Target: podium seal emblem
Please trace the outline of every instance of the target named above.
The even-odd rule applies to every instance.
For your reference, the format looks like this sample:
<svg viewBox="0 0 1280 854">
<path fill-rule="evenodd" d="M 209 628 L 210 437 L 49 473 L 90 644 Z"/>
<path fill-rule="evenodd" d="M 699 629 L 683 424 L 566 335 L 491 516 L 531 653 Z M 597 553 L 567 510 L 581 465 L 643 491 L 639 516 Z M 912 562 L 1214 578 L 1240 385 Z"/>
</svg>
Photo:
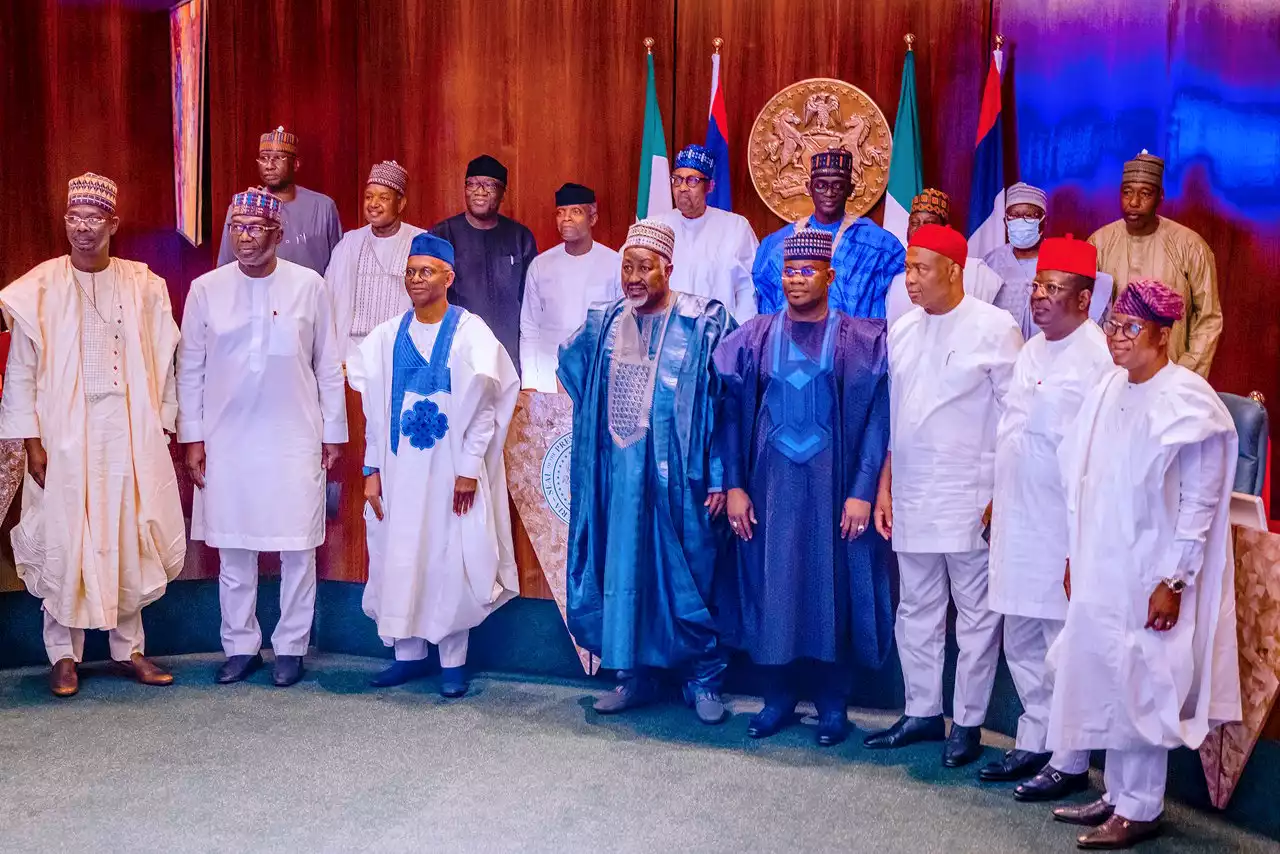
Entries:
<svg viewBox="0 0 1280 854">
<path fill-rule="evenodd" d="M 570 469 L 572 438 L 572 432 L 566 432 L 557 437 L 549 446 L 542 460 L 541 473 L 541 488 L 548 506 L 557 517 L 567 525 L 570 519 Z"/>
</svg>

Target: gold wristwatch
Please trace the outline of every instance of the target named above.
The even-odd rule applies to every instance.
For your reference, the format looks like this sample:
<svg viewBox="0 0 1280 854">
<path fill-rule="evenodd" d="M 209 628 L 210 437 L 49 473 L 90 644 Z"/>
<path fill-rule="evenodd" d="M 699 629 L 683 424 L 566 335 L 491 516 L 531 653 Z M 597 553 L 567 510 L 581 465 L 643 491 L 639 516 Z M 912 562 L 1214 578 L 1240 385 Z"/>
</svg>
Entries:
<svg viewBox="0 0 1280 854">
<path fill-rule="evenodd" d="M 1161 581 L 1166 587 L 1176 594 L 1181 594 L 1187 586 L 1185 581 L 1169 578 L 1165 578 Z"/>
</svg>

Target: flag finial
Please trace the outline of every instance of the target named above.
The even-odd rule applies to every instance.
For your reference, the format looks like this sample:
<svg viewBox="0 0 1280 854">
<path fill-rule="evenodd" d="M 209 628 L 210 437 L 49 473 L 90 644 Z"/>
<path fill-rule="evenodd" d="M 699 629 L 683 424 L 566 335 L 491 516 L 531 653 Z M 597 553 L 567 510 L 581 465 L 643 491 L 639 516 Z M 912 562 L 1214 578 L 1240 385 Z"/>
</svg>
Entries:
<svg viewBox="0 0 1280 854">
<path fill-rule="evenodd" d="M 718 56 L 724 43 L 724 40 L 719 37 L 715 37 L 712 41 L 714 52 Z"/>
<path fill-rule="evenodd" d="M 652 37 L 646 37 L 643 41 L 646 51 L 648 55 L 652 55 L 652 51 L 655 44 L 655 39 Z"/>
<path fill-rule="evenodd" d="M 916 39 L 915 35 L 911 33 L 907 33 L 904 37 L 904 41 L 907 46 L 907 51 L 913 51 L 913 46 Z"/>
<path fill-rule="evenodd" d="M 995 44 L 997 49 L 1001 49 L 1005 42 L 1005 37 L 1001 34 L 997 34 L 995 37 Z"/>
</svg>

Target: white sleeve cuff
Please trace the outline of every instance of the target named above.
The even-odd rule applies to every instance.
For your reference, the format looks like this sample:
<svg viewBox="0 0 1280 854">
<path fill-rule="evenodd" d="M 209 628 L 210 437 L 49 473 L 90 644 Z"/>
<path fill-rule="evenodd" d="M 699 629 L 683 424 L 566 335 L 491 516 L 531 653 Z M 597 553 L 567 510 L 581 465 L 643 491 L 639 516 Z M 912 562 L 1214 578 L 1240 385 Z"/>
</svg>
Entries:
<svg viewBox="0 0 1280 854">
<path fill-rule="evenodd" d="M 459 456 L 458 462 L 455 470 L 457 475 L 478 480 L 483 470 L 484 462 L 483 456 L 472 455 L 464 453 Z"/>
<path fill-rule="evenodd" d="M 202 421 L 197 420 L 189 421 L 177 421 L 178 443 L 191 443 L 204 441 Z"/>
</svg>

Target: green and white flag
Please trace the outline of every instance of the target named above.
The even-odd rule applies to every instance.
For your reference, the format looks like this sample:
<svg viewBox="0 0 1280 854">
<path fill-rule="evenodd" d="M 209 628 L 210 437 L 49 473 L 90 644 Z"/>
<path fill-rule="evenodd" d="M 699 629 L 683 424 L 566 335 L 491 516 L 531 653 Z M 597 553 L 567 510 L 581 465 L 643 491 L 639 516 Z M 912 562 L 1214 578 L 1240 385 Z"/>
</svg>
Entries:
<svg viewBox="0 0 1280 854">
<path fill-rule="evenodd" d="M 914 53 L 909 43 L 904 61 L 900 97 L 896 118 L 884 216 L 884 228 L 896 236 L 906 246 L 907 230 L 912 199 L 923 190 L 920 133 L 917 107 Z"/>
<path fill-rule="evenodd" d="M 657 97 L 654 66 L 651 53 L 647 56 L 648 72 L 644 125 L 636 208 L 637 220 L 652 217 L 673 209 L 670 181 L 670 170 L 664 130 Z"/>
</svg>

